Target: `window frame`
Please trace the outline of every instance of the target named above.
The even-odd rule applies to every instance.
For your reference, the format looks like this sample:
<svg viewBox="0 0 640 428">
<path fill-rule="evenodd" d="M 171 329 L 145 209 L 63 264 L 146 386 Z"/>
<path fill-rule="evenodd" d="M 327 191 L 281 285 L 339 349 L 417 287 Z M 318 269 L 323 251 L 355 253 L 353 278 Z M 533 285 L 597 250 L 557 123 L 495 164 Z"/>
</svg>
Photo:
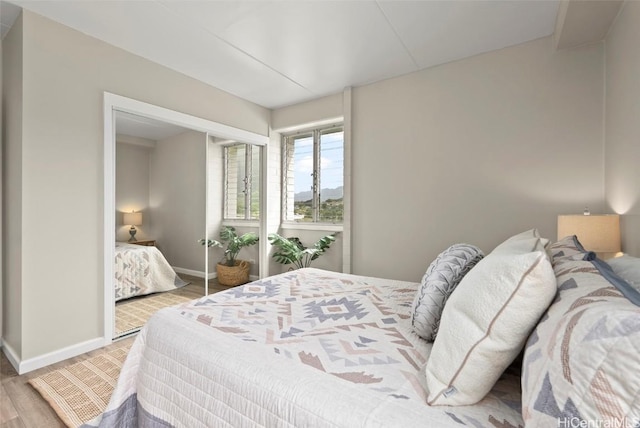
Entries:
<svg viewBox="0 0 640 428">
<path fill-rule="evenodd" d="M 345 132 L 345 126 L 343 121 L 322 126 L 307 128 L 290 133 L 282 134 L 282 151 L 281 155 L 282 161 L 281 206 L 282 218 L 281 225 L 283 229 L 319 230 L 336 231 L 342 231 L 345 225 L 343 204 L 343 221 L 336 222 L 319 221 L 321 202 L 320 190 L 317 183 L 321 183 L 321 136 L 333 132 Z M 313 174 L 312 189 L 312 221 L 299 221 L 288 218 L 289 204 L 293 204 L 293 195 L 289 203 L 288 178 L 289 166 L 289 150 L 295 150 L 294 140 L 311 136 L 313 143 Z M 346 173 L 347 164 L 343 162 L 345 158 L 346 144 L 343 136 L 343 142 L 342 146 L 343 156 L 342 186 L 345 187 Z M 344 189 L 343 191 L 343 202 L 344 200 Z"/>
<path fill-rule="evenodd" d="M 253 218 L 251 214 L 252 204 L 252 194 L 255 188 L 261 193 L 261 185 L 259 181 L 256 185 L 253 181 L 253 176 L 255 175 L 254 166 L 256 163 L 258 168 L 262 168 L 262 164 L 261 157 L 263 156 L 261 148 L 252 144 L 246 143 L 235 143 L 231 144 L 226 144 L 223 148 L 223 209 L 222 222 L 227 225 L 236 222 L 244 224 L 253 223 L 258 223 L 262 214 L 258 205 L 258 216 Z M 244 195 L 244 213 L 243 217 L 228 218 L 229 186 L 229 149 L 238 146 L 244 146 L 244 177 L 237 177 L 237 184 L 245 183 L 242 192 Z M 253 150 L 258 150 L 258 155 L 257 162 L 254 162 L 253 155 Z M 237 202 L 239 192 L 236 192 L 233 196 Z M 236 206 L 236 215 L 238 215 L 237 204 Z M 257 178 L 261 179 L 259 173 Z"/>
</svg>

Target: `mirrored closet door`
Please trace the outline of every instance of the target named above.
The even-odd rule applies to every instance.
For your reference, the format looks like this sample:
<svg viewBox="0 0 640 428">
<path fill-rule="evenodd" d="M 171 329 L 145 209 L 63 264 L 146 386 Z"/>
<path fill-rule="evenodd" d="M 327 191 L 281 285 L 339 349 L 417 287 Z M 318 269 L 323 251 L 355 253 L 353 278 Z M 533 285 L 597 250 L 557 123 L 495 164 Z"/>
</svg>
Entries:
<svg viewBox="0 0 640 428">
<path fill-rule="evenodd" d="M 210 292 L 220 291 L 258 278 L 259 274 L 260 247 L 258 239 L 260 235 L 262 146 L 211 137 L 209 145 L 208 178 L 208 238 L 221 242 L 222 248 L 210 247 L 209 272 L 216 275 L 209 282 Z M 232 239 L 240 244 L 234 248 L 229 245 Z M 226 253 L 225 249 L 233 250 Z"/>
<path fill-rule="evenodd" d="M 115 318 L 114 339 L 137 332 L 154 312 L 164 307 L 182 303 L 206 295 L 206 247 L 199 242 L 206 235 L 207 173 L 207 134 L 141 116 L 122 112 L 116 112 L 116 180 L 115 193 L 116 209 Z"/>
<path fill-rule="evenodd" d="M 117 95 L 105 92 L 105 170 L 105 229 L 104 266 L 105 338 L 119 338 L 136 333 L 156 310 L 228 288 L 216 279 L 216 264 L 224 257 L 224 248 L 209 248 L 206 240 L 219 239 L 222 227 L 233 227 L 238 234 L 250 233 L 260 237 L 258 242 L 241 251 L 239 256 L 248 262 L 250 280 L 268 274 L 268 262 L 262 261 L 267 254 L 266 222 L 261 212 L 266 211 L 264 154 L 269 137 Z"/>
</svg>

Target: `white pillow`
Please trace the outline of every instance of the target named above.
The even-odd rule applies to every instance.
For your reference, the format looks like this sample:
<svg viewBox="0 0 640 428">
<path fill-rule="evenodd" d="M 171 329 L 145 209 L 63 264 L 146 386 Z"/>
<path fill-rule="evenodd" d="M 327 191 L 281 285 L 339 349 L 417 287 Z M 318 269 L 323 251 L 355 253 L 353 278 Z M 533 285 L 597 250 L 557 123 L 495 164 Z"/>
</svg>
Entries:
<svg viewBox="0 0 640 428">
<path fill-rule="evenodd" d="M 412 326 L 415 333 L 423 339 L 432 342 L 435 338 L 437 333 L 441 315 L 447 300 L 464 276 L 484 257 L 484 253 L 477 247 L 467 244 L 454 244 L 445 250 L 431 263 L 422 279 L 421 284 L 415 295 L 412 307 Z"/>
<path fill-rule="evenodd" d="M 512 254 L 519 253 L 525 253 L 535 251 L 544 251 L 547 247 L 549 243 L 549 240 L 541 237 L 537 229 L 532 229 L 513 236 L 504 241 L 493 250 L 492 253 L 508 253 Z"/>
<path fill-rule="evenodd" d="M 536 238 L 541 238 L 541 236 L 537 228 L 534 228 L 514 235 L 506 240 L 505 242 L 508 241 L 519 240 L 523 239 Z"/>
<path fill-rule="evenodd" d="M 622 255 L 622 256 L 606 260 L 616 274 L 627 282 L 634 288 L 640 292 L 640 258 L 634 257 L 627 255 Z"/>
<path fill-rule="evenodd" d="M 478 402 L 489 392 L 506 367 L 517 357 L 526 339 L 556 294 L 556 282 L 554 273 L 545 250 L 521 254 L 490 254 L 482 260 L 465 276 L 449 299 L 443 311 L 438 334 L 426 367 L 426 380 L 429 393 L 427 401 L 429 405 L 469 405 Z"/>
</svg>

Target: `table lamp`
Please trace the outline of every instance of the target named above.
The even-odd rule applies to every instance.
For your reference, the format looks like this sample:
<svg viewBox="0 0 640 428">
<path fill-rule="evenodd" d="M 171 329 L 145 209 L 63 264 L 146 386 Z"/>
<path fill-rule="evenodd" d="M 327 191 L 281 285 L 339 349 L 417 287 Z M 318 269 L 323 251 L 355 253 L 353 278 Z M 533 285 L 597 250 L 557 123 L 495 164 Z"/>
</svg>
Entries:
<svg viewBox="0 0 640 428">
<path fill-rule="evenodd" d="M 621 251 L 621 245 L 619 219 L 619 215 L 590 215 L 586 210 L 584 215 L 559 215 L 557 221 L 558 233 L 557 238 L 561 239 L 567 236 L 575 235 L 586 250 L 595 252 L 601 258 L 611 258 Z"/>
<path fill-rule="evenodd" d="M 126 225 L 131 225 L 131 228 L 129 230 L 130 236 L 131 236 L 128 242 L 135 242 L 138 240 L 134 237 L 137 231 L 135 227 L 136 226 L 142 225 L 142 212 L 136 212 L 138 213 L 132 211 L 131 213 L 124 213 L 123 223 Z"/>
</svg>

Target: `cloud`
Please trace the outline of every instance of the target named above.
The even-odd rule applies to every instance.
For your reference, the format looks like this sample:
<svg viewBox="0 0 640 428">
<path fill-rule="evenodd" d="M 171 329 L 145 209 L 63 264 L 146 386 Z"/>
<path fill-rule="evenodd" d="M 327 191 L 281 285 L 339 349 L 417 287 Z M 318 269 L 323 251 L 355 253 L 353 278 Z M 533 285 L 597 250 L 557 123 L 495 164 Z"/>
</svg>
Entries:
<svg viewBox="0 0 640 428">
<path fill-rule="evenodd" d="M 305 173 L 309 173 L 310 175 L 313 171 L 313 156 L 306 156 L 295 162 L 297 163 L 295 164 L 296 170 L 296 172 Z"/>
<path fill-rule="evenodd" d="M 308 155 L 302 158 L 296 162 L 296 172 L 312 174 L 314 166 L 313 161 L 313 156 Z M 325 169 L 331 165 L 333 161 L 330 159 L 325 157 L 321 157 L 321 169 Z"/>
</svg>

